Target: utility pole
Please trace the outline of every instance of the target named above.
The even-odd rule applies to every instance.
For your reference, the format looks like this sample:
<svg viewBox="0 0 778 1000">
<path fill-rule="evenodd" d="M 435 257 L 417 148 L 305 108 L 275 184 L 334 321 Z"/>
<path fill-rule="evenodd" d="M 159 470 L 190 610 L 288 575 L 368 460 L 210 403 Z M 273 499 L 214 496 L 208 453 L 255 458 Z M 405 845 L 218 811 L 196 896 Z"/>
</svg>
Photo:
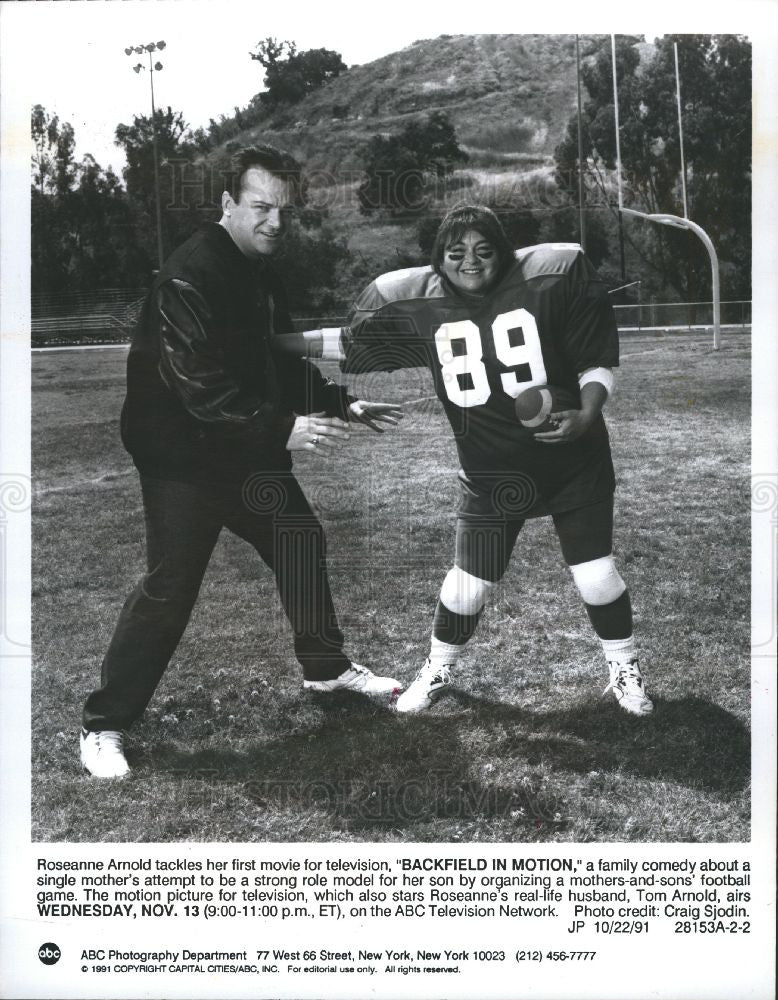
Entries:
<svg viewBox="0 0 778 1000">
<path fill-rule="evenodd" d="M 152 143 L 154 179 L 158 265 L 161 269 L 164 258 L 159 176 L 155 102 L 154 93 L 153 74 L 162 70 L 164 65 L 160 62 L 153 62 L 152 52 L 165 49 L 166 45 L 165 41 L 158 42 L 124 48 L 125 54 L 129 56 L 134 54 L 142 55 L 145 51 L 148 55 L 149 64 L 152 120 Z M 132 67 L 135 73 L 139 74 L 141 70 L 147 68 L 140 62 Z"/>
</svg>

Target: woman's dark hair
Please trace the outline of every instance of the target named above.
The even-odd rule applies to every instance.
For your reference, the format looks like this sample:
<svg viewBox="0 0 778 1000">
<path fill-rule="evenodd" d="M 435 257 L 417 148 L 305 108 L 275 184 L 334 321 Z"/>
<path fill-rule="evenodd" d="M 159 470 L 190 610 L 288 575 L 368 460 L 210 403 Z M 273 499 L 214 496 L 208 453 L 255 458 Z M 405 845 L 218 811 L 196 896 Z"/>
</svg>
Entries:
<svg viewBox="0 0 778 1000">
<path fill-rule="evenodd" d="M 498 218 L 493 211 L 484 206 L 470 205 L 463 205 L 454 208 L 444 217 L 437 232 L 431 253 L 431 265 L 437 273 L 441 274 L 444 253 L 446 246 L 461 239 L 468 230 L 476 230 L 493 245 L 497 253 L 501 274 L 513 258 L 514 251 Z"/>
<path fill-rule="evenodd" d="M 251 168 L 258 167 L 283 180 L 291 186 L 296 204 L 301 205 L 305 203 L 307 184 L 300 163 L 290 154 L 271 145 L 259 144 L 255 146 L 241 148 L 232 156 L 227 189 L 235 202 L 239 202 L 246 172 Z"/>
</svg>

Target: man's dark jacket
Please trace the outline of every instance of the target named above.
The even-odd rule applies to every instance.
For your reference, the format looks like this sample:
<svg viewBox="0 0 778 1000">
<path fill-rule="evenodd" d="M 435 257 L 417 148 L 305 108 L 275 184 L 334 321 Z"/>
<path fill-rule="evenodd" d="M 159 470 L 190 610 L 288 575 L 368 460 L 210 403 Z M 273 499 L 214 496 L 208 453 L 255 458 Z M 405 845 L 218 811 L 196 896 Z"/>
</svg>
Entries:
<svg viewBox="0 0 778 1000">
<path fill-rule="evenodd" d="M 146 299 L 132 341 L 127 368 L 127 394 L 121 418 L 122 439 L 140 472 L 151 477 L 195 483 L 237 484 L 258 473 L 290 470 L 292 457 L 285 447 L 296 415 L 322 411 L 345 417 L 349 399 L 343 388 L 324 378 L 310 362 L 272 355 L 270 340 L 273 332 L 284 333 L 293 330 L 283 290 L 268 261 L 245 258 L 223 227 L 213 222 L 203 227 L 166 260 Z"/>
</svg>

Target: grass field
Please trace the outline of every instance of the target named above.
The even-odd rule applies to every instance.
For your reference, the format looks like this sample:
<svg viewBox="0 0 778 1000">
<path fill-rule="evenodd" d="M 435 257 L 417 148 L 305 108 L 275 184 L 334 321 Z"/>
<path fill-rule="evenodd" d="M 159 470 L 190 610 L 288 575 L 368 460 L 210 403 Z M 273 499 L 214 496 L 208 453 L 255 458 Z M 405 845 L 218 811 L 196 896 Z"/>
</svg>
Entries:
<svg viewBox="0 0 778 1000">
<path fill-rule="evenodd" d="M 214 554 L 193 619 L 151 706 L 129 739 L 130 779 L 100 784 L 78 769 L 77 736 L 82 700 L 93 686 L 121 604 L 143 567 L 142 512 L 135 475 L 117 437 L 125 355 L 123 349 L 33 355 L 35 507 L 34 518 L 33 838 L 46 841 L 735 841 L 748 839 L 750 814 L 749 648 L 749 337 L 731 335 L 716 355 L 706 335 L 624 337 L 621 374 L 608 414 L 618 481 L 615 553 L 632 593 L 641 658 L 656 707 L 651 719 L 628 718 L 601 692 L 608 680 L 600 652 L 546 519 L 528 524 L 450 695 L 427 716 L 406 719 L 354 697 L 303 696 L 288 625 L 280 614 L 270 574 L 244 544 L 224 534 Z M 360 428 L 346 452 L 329 464 L 308 457 L 296 463 L 300 478 L 327 529 L 333 588 L 352 659 L 409 681 L 425 656 L 438 587 L 452 560 L 457 465 L 453 439 L 436 400 L 412 404 L 401 428 L 380 438 Z M 408 371 L 364 379 L 359 392 L 372 397 L 423 401 L 433 392 L 426 372 Z"/>
</svg>

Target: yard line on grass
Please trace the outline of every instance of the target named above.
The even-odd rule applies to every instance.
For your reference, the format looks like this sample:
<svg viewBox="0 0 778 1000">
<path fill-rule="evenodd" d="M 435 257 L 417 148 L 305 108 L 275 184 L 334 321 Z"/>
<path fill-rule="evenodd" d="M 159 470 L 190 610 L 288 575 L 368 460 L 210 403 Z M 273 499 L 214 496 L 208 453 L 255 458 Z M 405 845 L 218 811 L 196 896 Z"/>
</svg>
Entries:
<svg viewBox="0 0 778 1000">
<path fill-rule="evenodd" d="M 656 348 L 624 354 L 620 354 L 620 360 L 648 354 L 653 354 L 660 353 L 663 349 L 663 347 L 656 347 Z"/>
<path fill-rule="evenodd" d="M 79 481 L 65 485 L 60 485 L 42 488 L 36 488 L 34 492 L 37 497 L 74 490 L 84 486 L 95 485 L 105 482 L 109 482 L 133 474 L 135 471 L 134 467 L 125 470 L 114 472 L 108 472 L 95 478 L 87 480 Z"/>
<path fill-rule="evenodd" d="M 405 406 L 409 406 L 428 401 L 434 400 L 438 400 L 437 395 L 430 395 L 430 396 L 418 398 L 418 399 L 406 401 L 399 405 Z"/>
<path fill-rule="evenodd" d="M 123 349 L 128 350 L 130 346 L 129 342 L 120 344 L 77 345 L 63 345 L 48 347 L 35 347 L 31 348 L 31 353 L 64 352 L 68 352 L 84 350 L 102 350 Z"/>
</svg>

